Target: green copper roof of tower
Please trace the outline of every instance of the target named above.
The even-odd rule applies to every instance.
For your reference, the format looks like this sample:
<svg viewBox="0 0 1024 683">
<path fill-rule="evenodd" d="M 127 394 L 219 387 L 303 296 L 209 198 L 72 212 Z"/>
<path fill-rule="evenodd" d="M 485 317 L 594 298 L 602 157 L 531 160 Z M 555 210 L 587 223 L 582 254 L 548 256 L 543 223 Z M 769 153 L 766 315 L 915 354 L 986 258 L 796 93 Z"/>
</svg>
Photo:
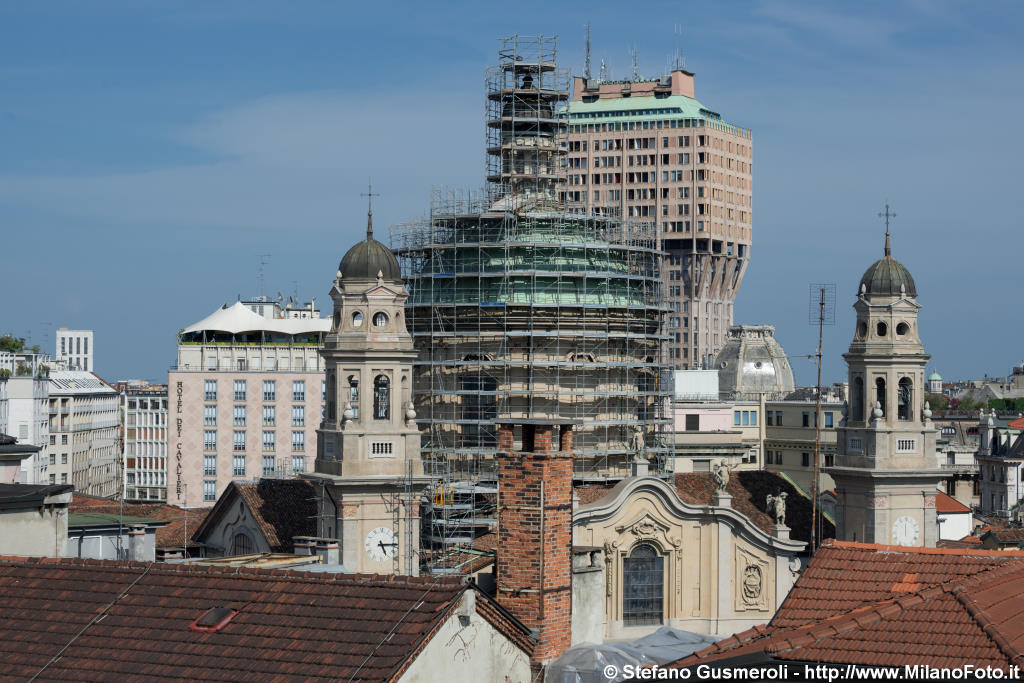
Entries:
<svg viewBox="0 0 1024 683">
<path fill-rule="evenodd" d="M 569 124 L 609 123 L 619 121 L 654 121 L 680 119 L 694 119 L 709 122 L 714 126 L 747 137 L 752 137 L 749 130 L 724 122 L 719 114 L 704 107 L 698 100 L 682 95 L 672 95 L 667 97 L 643 96 L 636 96 L 625 98 L 604 98 L 591 102 L 576 101 L 570 102 L 567 112 Z"/>
<path fill-rule="evenodd" d="M 861 278 L 858 293 L 863 289 L 867 295 L 901 296 L 901 285 L 904 289 L 903 296 L 916 298 L 917 294 L 914 280 L 908 270 L 891 256 L 890 234 L 887 231 L 884 256 L 869 267 Z"/>
</svg>

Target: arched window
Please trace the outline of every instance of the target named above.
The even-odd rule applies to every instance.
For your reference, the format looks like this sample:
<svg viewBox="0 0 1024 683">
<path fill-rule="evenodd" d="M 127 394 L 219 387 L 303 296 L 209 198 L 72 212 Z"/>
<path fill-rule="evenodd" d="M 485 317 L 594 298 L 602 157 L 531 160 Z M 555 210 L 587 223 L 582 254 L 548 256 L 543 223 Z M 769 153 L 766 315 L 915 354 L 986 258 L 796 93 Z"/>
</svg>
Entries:
<svg viewBox="0 0 1024 683">
<path fill-rule="evenodd" d="M 663 620 L 664 608 L 664 577 L 663 558 L 654 547 L 646 542 L 635 547 L 627 558 L 623 558 L 623 622 L 625 626 L 636 625 L 661 624 Z"/>
<path fill-rule="evenodd" d="M 348 401 L 353 412 L 353 419 L 359 419 L 359 382 L 356 376 L 353 375 L 348 377 Z"/>
<path fill-rule="evenodd" d="M 912 379 L 905 377 L 899 380 L 898 389 L 898 420 L 912 420 L 912 406 L 913 402 Z"/>
<path fill-rule="evenodd" d="M 235 534 L 232 540 L 231 555 L 244 555 L 253 554 L 255 551 L 255 547 L 251 538 L 247 534 L 240 532 Z"/>
<path fill-rule="evenodd" d="M 331 420 L 336 419 L 335 392 L 336 380 L 334 371 L 329 371 L 327 374 L 327 384 L 325 393 L 327 398 L 327 418 Z"/>
<path fill-rule="evenodd" d="M 887 415 L 886 410 L 886 385 L 884 378 L 880 377 L 876 379 L 876 401 L 880 406 L 883 416 Z"/>
<path fill-rule="evenodd" d="M 355 312 L 352 316 L 352 327 L 357 328 L 361 327 L 363 320 L 363 315 L 359 312 Z"/>
<path fill-rule="evenodd" d="M 864 382 L 862 377 L 856 377 L 854 381 L 853 404 L 853 421 L 864 421 L 864 402 L 865 398 L 864 391 Z"/>
<path fill-rule="evenodd" d="M 377 312 L 373 318 L 373 323 L 375 327 L 382 327 L 387 326 L 388 318 L 386 314 L 382 312 Z"/>
<path fill-rule="evenodd" d="M 390 392 L 389 379 L 383 375 L 378 375 L 374 381 L 374 419 L 379 420 L 386 420 L 390 419 Z"/>
</svg>

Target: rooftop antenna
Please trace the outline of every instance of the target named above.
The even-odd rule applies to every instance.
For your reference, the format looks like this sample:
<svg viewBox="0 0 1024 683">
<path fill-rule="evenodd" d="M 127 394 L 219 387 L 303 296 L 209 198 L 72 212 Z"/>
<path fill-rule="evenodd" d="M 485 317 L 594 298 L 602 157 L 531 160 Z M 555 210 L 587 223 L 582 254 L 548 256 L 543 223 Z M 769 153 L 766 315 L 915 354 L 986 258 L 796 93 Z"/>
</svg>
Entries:
<svg viewBox="0 0 1024 683">
<path fill-rule="evenodd" d="M 675 50 L 673 70 L 680 70 L 684 69 L 685 61 L 681 53 L 681 49 L 680 44 L 683 31 L 683 24 L 677 24 L 674 26 L 675 40 Z"/>
<path fill-rule="evenodd" d="M 602 59 L 600 64 L 599 81 L 605 81 L 607 77 L 607 71 L 606 64 L 604 59 Z"/>
<path fill-rule="evenodd" d="M 631 51 L 632 61 L 632 81 L 635 82 L 639 80 L 638 55 L 637 47 L 635 43 L 634 44 Z"/>
<path fill-rule="evenodd" d="M 591 78 L 591 26 L 590 22 L 586 22 L 586 38 L 585 61 L 584 77 L 588 82 Z"/>
<path fill-rule="evenodd" d="M 879 218 L 884 218 L 886 227 L 885 240 L 885 250 L 884 252 L 885 256 L 891 256 L 891 246 L 889 224 L 890 218 L 895 218 L 896 216 L 895 212 L 890 212 L 890 207 L 886 199 L 885 206 L 885 211 L 878 213 Z"/>
<path fill-rule="evenodd" d="M 260 254 L 258 258 L 258 275 L 257 277 L 259 294 L 261 301 L 264 296 L 265 276 L 264 278 L 265 266 L 270 260 L 272 254 L 266 253 L 268 254 Z"/>
<path fill-rule="evenodd" d="M 815 444 L 812 477 L 812 513 L 810 547 L 812 556 L 820 542 L 821 525 L 818 524 L 818 506 L 820 445 L 821 401 L 821 377 L 823 338 L 823 326 L 835 324 L 836 285 L 832 283 L 812 283 L 809 288 L 809 323 L 818 325 L 819 337 L 816 355 L 817 369 L 815 424 Z"/>
<path fill-rule="evenodd" d="M 47 350 L 49 343 L 49 333 L 52 323 L 44 321 L 38 324 L 43 327 L 43 343 L 42 348 Z"/>
</svg>

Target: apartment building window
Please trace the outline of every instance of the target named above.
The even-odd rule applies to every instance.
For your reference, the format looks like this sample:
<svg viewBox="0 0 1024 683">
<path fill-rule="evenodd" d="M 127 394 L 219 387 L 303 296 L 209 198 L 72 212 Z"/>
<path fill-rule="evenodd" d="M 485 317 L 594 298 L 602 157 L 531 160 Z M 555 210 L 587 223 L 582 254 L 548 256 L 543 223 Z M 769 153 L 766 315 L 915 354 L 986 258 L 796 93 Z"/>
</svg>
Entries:
<svg viewBox="0 0 1024 683">
<path fill-rule="evenodd" d="M 67 464 L 68 462 L 68 455 L 67 453 L 63 453 L 62 455 L 61 453 L 61 464 Z"/>
<path fill-rule="evenodd" d="M 68 476 L 66 472 L 61 474 L 61 479 L 60 483 L 62 484 L 66 484 Z"/>
<path fill-rule="evenodd" d="M 268 426 L 274 426 L 276 423 L 276 406 L 263 406 L 262 411 L 262 417 L 263 425 Z"/>
<path fill-rule="evenodd" d="M 305 426 L 305 406 L 292 406 L 292 426 Z"/>
<path fill-rule="evenodd" d="M 306 471 L 305 462 L 305 456 L 292 456 L 292 473 L 295 474 L 303 473 Z"/>
<path fill-rule="evenodd" d="M 246 447 L 246 431 L 233 431 L 233 450 L 238 451 L 244 451 Z"/>
<path fill-rule="evenodd" d="M 233 426 L 246 426 L 246 417 L 247 413 L 246 406 L 242 405 L 235 405 L 233 409 Z"/>
<path fill-rule="evenodd" d="M 832 412 L 824 412 L 824 425 L 826 428 L 830 428 L 834 427 L 834 416 Z"/>
<path fill-rule="evenodd" d="M 775 420 L 776 426 L 783 426 L 783 415 L 782 411 L 775 411 Z"/>
<path fill-rule="evenodd" d="M 276 462 L 274 456 L 263 456 L 262 461 L 262 476 L 267 477 L 273 477 L 276 473 Z"/>
<path fill-rule="evenodd" d="M 808 467 L 810 464 L 810 454 L 805 452 L 801 454 L 801 465 L 804 467 Z"/>
<path fill-rule="evenodd" d="M 50 455 L 49 453 L 49 464 L 51 465 L 55 465 L 56 463 L 56 455 L 55 453 L 51 453 Z"/>
<path fill-rule="evenodd" d="M 687 414 L 685 417 L 685 431 L 700 431 L 700 414 Z"/>
<path fill-rule="evenodd" d="M 203 442 L 204 450 L 216 450 L 217 440 L 217 432 L 214 430 L 206 430 L 204 433 Z"/>
<path fill-rule="evenodd" d="M 773 426 L 773 415 L 774 415 L 772 411 L 768 411 L 766 414 L 766 426 Z"/>
<path fill-rule="evenodd" d="M 824 454 L 824 461 L 825 467 L 833 467 L 835 463 L 835 454 Z"/>
<path fill-rule="evenodd" d="M 49 477 L 49 484 L 51 484 L 52 485 L 56 483 L 56 474 L 50 474 Z"/>
<path fill-rule="evenodd" d="M 203 456 L 203 470 L 204 476 L 216 476 L 216 456 L 211 455 Z"/>
<path fill-rule="evenodd" d="M 262 447 L 263 451 L 274 451 L 276 442 L 276 433 L 273 431 L 262 431 Z"/>
<path fill-rule="evenodd" d="M 213 401 L 217 400 L 217 380 L 204 380 L 204 400 L 209 401 Z"/>
<path fill-rule="evenodd" d="M 245 476 L 246 472 L 246 459 L 244 455 L 233 456 L 233 463 L 232 472 L 234 477 L 238 477 Z"/>
<path fill-rule="evenodd" d="M 234 401 L 245 401 L 247 391 L 246 380 L 235 380 L 233 385 L 234 391 Z"/>
<path fill-rule="evenodd" d="M 216 426 L 217 422 L 217 405 L 208 405 L 204 407 L 204 425 L 209 426 Z"/>
<path fill-rule="evenodd" d="M 305 432 L 301 431 L 292 431 L 292 450 L 298 452 L 305 451 Z"/>
<path fill-rule="evenodd" d="M 203 499 L 205 502 L 216 501 L 216 481 L 204 481 L 203 486 Z"/>
<path fill-rule="evenodd" d="M 802 414 L 802 427 L 810 427 L 810 413 L 805 410 Z"/>
<path fill-rule="evenodd" d="M 305 401 L 305 380 L 292 381 L 292 402 L 301 402 Z"/>
<path fill-rule="evenodd" d="M 276 381 L 272 380 L 263 380 L 263 401 L 276 401 Z"/>
</svg>

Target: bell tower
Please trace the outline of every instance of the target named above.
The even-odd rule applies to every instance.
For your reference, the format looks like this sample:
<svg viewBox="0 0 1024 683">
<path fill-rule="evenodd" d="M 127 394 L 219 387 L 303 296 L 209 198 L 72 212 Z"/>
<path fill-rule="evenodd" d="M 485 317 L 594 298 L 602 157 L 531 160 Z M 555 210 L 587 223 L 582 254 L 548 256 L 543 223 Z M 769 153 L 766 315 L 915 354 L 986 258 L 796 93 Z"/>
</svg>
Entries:
<svg viewBox="0 0 1024 683">
<path fill-rule="evenodd" d="M 837 495 L 837 535 L 841 540 L 898 545 L 935 547 L 938 535 L 935 502 L 938 484 L 945 478 L 936 450 L 936 431 L 930 419 L 932 413 L 925 402 L 925 366 L 930 357 L 925 351 L 918 330 L 919 305 L 915 283 L 907 269 L 893 258 L 887 219 L 892 216 L 886 207 L 887 228 L 883 258 L 871 265 L 861 279 L 854 307 L 857 316 L 854 337 L 844 358 L 848 364 L 849 396 L 843 422 L 837 431 L 837 456 L 835 466 L 825 469 L 835 480 Z"/>
<path fill-rule="evenodd" d="M 318 536 L 340 540 L 342 564 L 351 572 L 418 574 L 419 535 L 418 487 L 425 483 L 420 452 L 420 437 L 411 400 L 411 374 L 416 352 L 404 319 L 404 304 L 408 295 L 396 258 L 387 246 L 373 239 L 372 208 L 368 213 L 366 239 L 352 247 L 342 259 L 330 293 L 334 308 L 332 326 L 321 351 L 325 367 L 325 409 L 318 436 L 315 472 L 306 476 L 322 486 L 319 507 Z"/>
</svg>

